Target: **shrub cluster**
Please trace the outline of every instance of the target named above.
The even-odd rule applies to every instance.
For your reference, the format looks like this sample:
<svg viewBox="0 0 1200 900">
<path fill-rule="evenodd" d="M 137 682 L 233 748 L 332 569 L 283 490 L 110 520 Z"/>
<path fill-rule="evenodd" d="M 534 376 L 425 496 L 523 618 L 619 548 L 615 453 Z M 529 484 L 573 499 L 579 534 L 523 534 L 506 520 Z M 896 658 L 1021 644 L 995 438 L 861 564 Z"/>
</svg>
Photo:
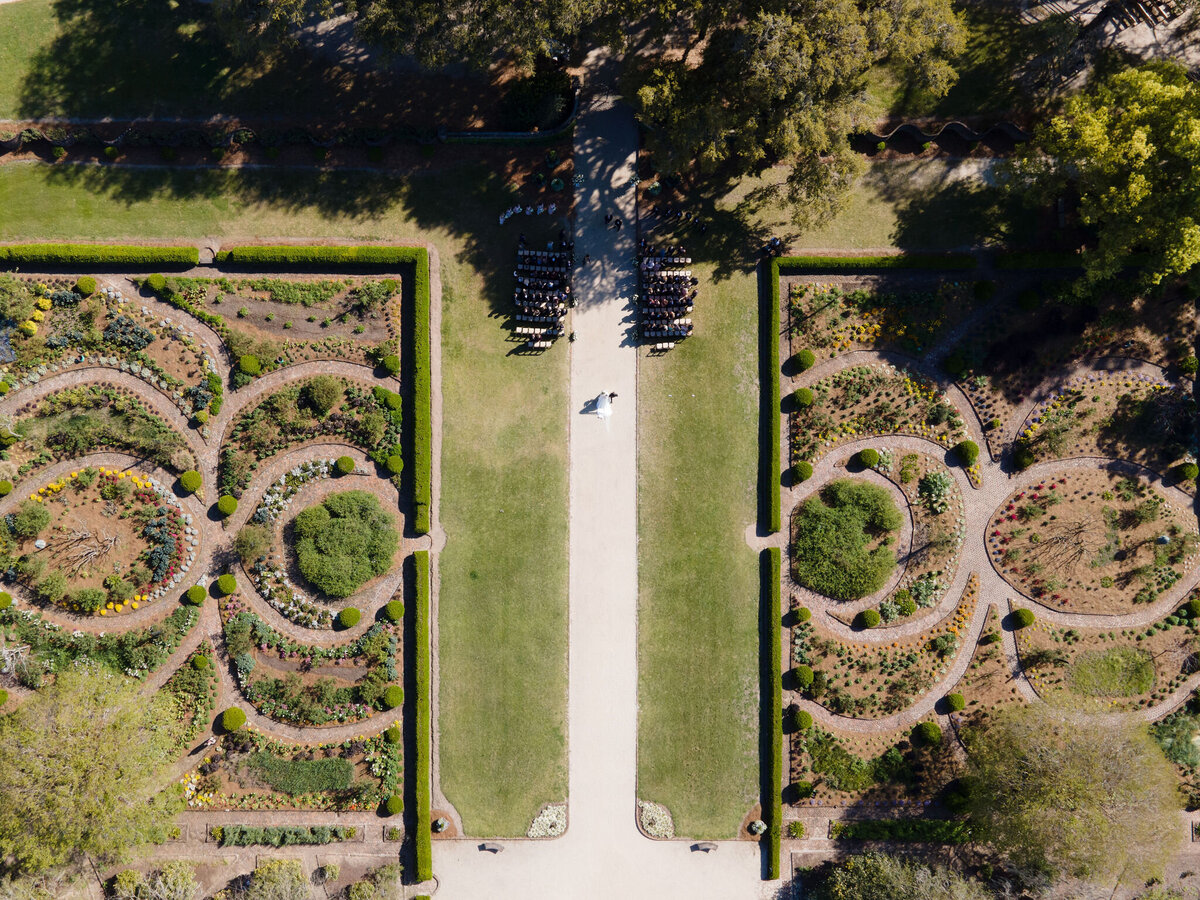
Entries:
<svg viewBox="0 0 1200 900">
<path fill-rule="evenodd" d="M 932 819 L 871 820 L 831 823 L 830 834 L 832 838 L 846 840 L 909 841 L 926 843 L 963 844 L 971 838 L 968 823 L 961 821 Z"/>
<path fill-rule="evenodd" d="M 304 510 L 293 520 L 298 565 L 304 577 L 329 597 L 347 598 L 370 578 L 383 574 L 391 565 L 398 543 L 398 536 L 391 516 L 383 510 L 375 496 L 363 491 L 347 491 L 329 496 L 319 505 Z"/>
<path fill-rule="evenodd" d="M 253 377 L 261 374 L 261 363 L 258 357 L 252 354 L 244 354 L 238 358 L 238 366 L 239 372 L 245 375 Z"/>
<path fill-rule="evenodd" d="M 1194 480 L 1200 475 L 1200 466 L 1193 462 L 1185 462 L 1177 466 L 1175 470 L 1176 478 L 1181 481 Z"/>
</svg>

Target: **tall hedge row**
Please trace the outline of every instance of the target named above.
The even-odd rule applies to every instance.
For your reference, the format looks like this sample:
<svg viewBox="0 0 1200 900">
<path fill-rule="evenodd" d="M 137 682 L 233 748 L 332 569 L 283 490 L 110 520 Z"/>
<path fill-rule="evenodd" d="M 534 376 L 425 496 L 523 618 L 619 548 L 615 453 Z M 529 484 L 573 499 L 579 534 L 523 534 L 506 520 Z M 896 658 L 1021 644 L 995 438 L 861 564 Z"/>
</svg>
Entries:
<svg viewBox="0 0 1200 900">
<path fill-rule="evenodd" d="M 765 716 L 769 718 L 770 728 L 769 749 L 770 757 L 762 806 L 767 830 L 764 837 L 768 842 L 768 880 L 778 879 L 780 875 L 781 834 L 783 820 L 782 797 L 783 776 L 782 765 L 783 742 L 782 725 L 782 616 L 781 593 L 782 569 L 781 550 L 778 546 L 766 549 L 767 604 L 765 627 L 769 630 L 770 639 L 766 644 L 771 657 L 764 669 L 769 679 L 769 689 L 764 692 Z"/>
<path fill-rule="evenodd" d="M 424 248 L 399 246 L 310 246 L 267 245 L 263 246 L 235 246 L 216 253 L 216 262 L 220 264 L 312 267 L 317 266 L 393 266 L 417 264 L 419 269 L 421 257 L 427 258 L 427 252 Z"/>
<path fill-rule="evenodd" d="M 415 620 L 416 647 L 414 655 L 416 692 L 416 768 L 415 787 L 416 809 L 416 877 L 418 882 L 428 881 L 433 877 L 431 841 L 431 643 L 430 574 L 429 551 L 420 550 L 413 553 L 416 573 Z"/>
<path fill-rule="evenodd" d="M 120 264 L 186 268 L 199 264 L 199 252 L 197 248 L 184 246 L 154 246 L 46 243 L 42 244 L 24 244 L 0 246 L 0 264 L 103 265 Z"/>
<path fill-rule="evenodd" d="M 977 267 L 977 259 L 970 254 L 958 253 L 931 254 L 927 253 L 907 253 L 887 256 L 813 256 L 779 257 L 773 261 L 773 268 L 797 271 L 810 270 L 820 271 L 858 269 L 970 269 Z"/>
<path fill-rule="evenodd" d="M 429 533 L 431 526 L 432 485 L 432 393 L 430 313 L 431 308 L 429 254 L 424 248 L 417 248 L 414 270 L 414 317 L 412 358 L 414 408 L 412 415 L 414 431 L 414 497 L 415 505 L 414 530 L 419 534 Z"/>
<path fill-rule="evenodd" d="M 781 436 L 781 412 L 779 338 L 781 332 L 780 259 L 772 259 L 769 272 L 770 288 L 770 308 L 767 318 L 768 334 L 764 336 L 766 362 L 763 375 L 767 382 L 766 386 L 769 423 L 767 434 L 770 446 L 763 458 L 769 461 L 769 470 L 764 474 L 768 507 L 766 524 L 768 533 L 777 533 L 781 527 Z"/>
</svg>

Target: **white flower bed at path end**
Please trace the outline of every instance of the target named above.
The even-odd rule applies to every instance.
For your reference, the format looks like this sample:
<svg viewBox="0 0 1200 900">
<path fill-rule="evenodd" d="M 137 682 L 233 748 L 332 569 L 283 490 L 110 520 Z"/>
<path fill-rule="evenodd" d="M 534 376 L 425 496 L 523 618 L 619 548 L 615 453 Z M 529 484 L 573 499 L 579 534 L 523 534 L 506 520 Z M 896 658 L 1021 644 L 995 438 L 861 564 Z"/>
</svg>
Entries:
<svg viewBox="0 0 1200 900">
<path fill-rule="evenodd" d="M 553 838 L 558 837 L 565 833 L 567 826 L 567 804 L 550 804 L 543 808 L 535 818 L 527 831 L 527 838 Z"/>
<path fill-rule="evenodd" d="M 673 820 L 669 811 L 665 806 L 653 802 L 639 800 L 638 805 L 640 824 L 645 833 L 655 838 L 672 839 L 675 835 Z"/>
</svg>

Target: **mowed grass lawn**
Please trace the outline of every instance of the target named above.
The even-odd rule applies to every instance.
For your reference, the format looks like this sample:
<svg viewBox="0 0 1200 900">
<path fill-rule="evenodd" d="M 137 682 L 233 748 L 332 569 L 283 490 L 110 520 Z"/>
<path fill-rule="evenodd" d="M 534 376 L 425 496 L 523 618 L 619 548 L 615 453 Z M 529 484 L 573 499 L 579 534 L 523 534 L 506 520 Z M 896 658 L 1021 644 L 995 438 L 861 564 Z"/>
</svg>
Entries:
<svg viewBox="0 0 1200 900">
<path fill-rule="evenodd" d="M 38 52 L 49 44 L 58 32 L 58 26 L 52 10 L 54 0 L 19 0 L 12 3 L 0 5 L 0 118 L 20 118 L 22 114 L 19 96 L 25 76 Z"/>
<path fill-rule="evenodd" d="M 106 169 L 25 164 L 0 166 L 0 240 L 199 240 L 210 234 L 225 240 L 283 237 L 433 242 L 439 249 L 444 293 L 443 366 L 444 424 L 441 519 L 449 540 L 440 558 L 440 671 L 441 785 L 473 834 L 522 835 L 542 802 L 565 799 L 566 615 L 567 490 L 566 485 L 566 355 L 562 346 L 540 358 L 510 357 L 499 319 L 489 318 L 491 304 L 503 301 L 511 283 L 502 273 L 515 251 L 516 232 L 496 229 L 494 213 L 511 202 L 506 185 L 491 167 L 475 166 L 434 176 L 399 178 L 343 174 Z M 490 263 L 501 267 L 499 277 L 485 269 Z"/>
<path fill-rule="evenodd" d="M 737 271 L 728 280 L 712 281 L 712 266 L 698 265 L 694 269 L 702 284 L 693 319 L 696 333 L 663 358 L 642 357 L 639 372 L 639 797 L 664 804 L 671 810 L 678 835 L 697 838 L 731 838 L 759 796 L 758 751 L 759 694 L 758 617 L 760 584 L 757 555 L 745 542 L 746 528 L 755 522 L 758 450 L 757 287 L 753 271 Z"/>
</svg>

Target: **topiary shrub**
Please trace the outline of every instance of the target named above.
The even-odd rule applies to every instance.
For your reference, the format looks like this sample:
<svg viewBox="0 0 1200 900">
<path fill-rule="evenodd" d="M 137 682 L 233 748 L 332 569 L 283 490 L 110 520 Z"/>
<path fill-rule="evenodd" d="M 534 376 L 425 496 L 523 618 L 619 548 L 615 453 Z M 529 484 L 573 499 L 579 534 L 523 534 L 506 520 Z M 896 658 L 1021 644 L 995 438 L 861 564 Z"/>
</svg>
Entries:
<svg viewBox="0 0 1200 900">
<path fill-rule="evenodd" d="M 1193 462 L 1186 462 L 1179 465 L 1175 468 L 1175 475 L 1178 480 L 1182 481 L 1195 480 L 1200 473 L 1200 466 Z M 0 489 L 2 489 L 2 484 L 0 484 Z"/>
<path fill-rule="evenodd" d="M 868 629 L 876 627 L 880 624 L 881 620 L 879 612 L 874 609 L 865 609 L 856 616 L 855 623 L 859 628 Z"/>
<path fill-rule="evenodd" d="M 951 693 L 946 696 L 946 705 L 951 712 L 958 712 L 963 710 L 966 704 L 964 696 L 959 693 Z"/>
<path fill-rule="evenodd" d="M 402 621 L 404 613 L 404 604 L 399 600 L 391 600 L 383 608 L 384 617 L 390 622 L 394 624 L 398 624 Z"/>
<path fill-rule="evenodd" d="M 348 607 L 338 612 L 337 621 L 340 628 L 350 628 L 358 624 L 361 618 L 361 612 L 356 608 L 352 607 Z"/>
<path fill-rule="evenodd" d="M 974 465 L 978 459 L 979 453 L 979 448 L 977 444 L 970 440 L 964 440 L 955 446 L 954 451 L 959 460 L 963 465 L 968 467 Z"/>
<path fill-rule="evenodd" d="M 404 698 L 403 688 L 398 685 L 391 685 L 383 692 L 382 701 L 385 708 L 392 709 L 402 705 Z"/>
<path fill-rule="evenodd" d="M 355 471 L 355 462 L 351 457 L 343 455 L 336 460 L 335 465 L 337 472 L 342 475 L 347 475 Z"/>
<path fill-rule="evenodd" d="M 813 719 L 810 713 L 804 710 L 798 710 L 794 717 L 794 725 L 796 730 L 801 732 L 808 731 L 813 726 Z"/>
<path fill-rule="evenodd" d="M 0 497 L 5 496 L 12 492 L 13 488 L 12 482 L 7 480 L 0 480 Z"/>
<path fill-rule="evenodd" d="M 874 468 L 879 462 L 879 455 L 878 451 L 872 448 L 865 448 L 857 453 L 857 461 L 865 468 Z"/>
<path fill-rule="evenodd" d="M 1036 457 L 1033 451 L 1028 446 L 1021 444 L 1016 447 L 1013 453 L 1013 464 L 1018 470 L 1022 470 L 1026 469 L 1036 461 Z"/>
<path fill-rule="evenodd" d="M 144 284 L 148 289 L 157 294 L 161 294 L 166 289 L 166 280 L 164 276 L 156 273 L 151 275 L 146 278 Z"/>
<path fill-rule="evenodd" d="M 383 734 L 385 741 L 392 744 L 399 744 L 402 738 L 401 728 L 394 726 L 387 728 Z"/>
<path fill-rule="evenodd" d="M 222 515 L 227 517 L 233 515 L 236 511 L 238 507 L 238 500 L 231 495 L 224 495 L 219 498 L 217 505 L 218 510 Z"/>
<path fill-rule="evenodd" d="M 799 461 L 793 468 L 794 475 L 796 483 L 801 483 L 811 478 L 813 471 L 812 464 L 806 461 Z"/>
<path fill-rule="evenodd" d="M 226 732 L 233 733 L 238 731 L 246 724 L 246 715 L 244 711 L 237 707 L 230 707 L 222 713 L 221 720 L 222 727 Z"/>
<path fill-rule="evenodd" d="M 398 475 L 402 473 L 404 464 L 402 456 L 396 455 L 390 455 L 385 462 L 385 467 L 390 475 Z"/>
<path fill-rule="evenodd" d="M 914 729 L 912 733 L 914 743 L 921 745 L 934 746 L 940 744 L 942 737 L 942 732 L 939 725 L 935 722 L 931 721 L 920 722 Z"/>
<path fill-rule="evenodd" d="M 800 371 L 805 371 L 813 367 L 816 361 L 814 353 L 810 350 L 804 349 L 796 353 L 793 359 L 796 368 Z"/>
<path fill-rule="evenodd" d="M 191 494 L 199 490 L 202 484 L 202 478 L 199 472 L 194 470 L 187 470 L 181 474 L 179 479 L 181 487 L 185 492 Z"/>
<path fill-rule="evenodd" d="M 203 425 L 207 423 L 209 419 L 209 410 L 205 409 L 194 411 L 193 418 L 196 425 Z"/>
<path fill-rule="evenodd" d="M 384 355 L 381 361 L 381 365 L 389 374 L 394 375 L 398 374 L 400 370 L 400 361 L 398 356 L 394 354 Z"/>
<path fill-rule="evenodd" d="M 811 617 L 811 610 L 806 607 L 800 607 L 796 612 L 796 618 L 798 623 L 803 623 L 808 621 Z"/>
<path fill-rule="evenodd" d="M 793 392 L 793 400 L 797 408 L 807 408 L 813 405 L 815 398 L 813 392 L 810 388 L 804 388 L 802 387 Z"/>
<path fill-rule="evenodd" d="M 795 667 L 793 672 L 796 683 L 802 688 L 808 688 L 812 684 L 814 677 L 814 673 L 811 667 L 807 665 L 801 664 Z"/>
<path fill-rule="evenodd" d="M 185 594 L 185 600 L 193 605 L 199 606 L 203 604 L 207 594 L 206 589 L 201 585 L 197 584 L 189 587 Z"/>
<path fill-rule="evenodd" d="M 261 374 L 261 363 L 257 356 L 250 354 L 245 354 L 240 357 L 238 361 L 238 369 L 242 374 L 253 377 Z"/>
<path fill-rule="evenodd" d="M 392 795 L 386 800 L 385 807 L 386 811 L 389 816 L 393 816 L 403 812 L 404 808 L 403 800 L 400 795 Z"/>
<path fill-rule="evenodd" d="M 192 668 L 198 671 L 208 670 L 209 666 L 209 660 L 207 656 L 203 655 L 197 655 L 192 658 L 191 663 Z"/>
<path fill-rule="evenodd" d="M 1195 618 L 1200 617 L 1200 597 L 1193 597 L 1185 604 L 1181 611 L 1186 613 L 1189 618 Z M 6 594 L 0 594 L 0 608 L 5 607 L 4 598 L 9 596 Z M 12 598 L 8 598 L 10 603 Z"/>
<path fill-rule="evenodd" d="M 231 573 L 225 573 L 218 578 L 216 583 L 219 591 L 225 595 L 230 595 L 236 592 L 238 586 L 235 576 Z"/>
<path fill-rule="evenodd" d="M 1023 628 L 1031 626 L 1035 621 L 1035 615 L 1032 610 L 1025 608 L 1019 608 L 1013 612 L 1012 620 L 1017 628 Z"/>
<path fill-rule="evenodd" d="M 13 600 L 11 595 L 7 592 L 0 592 L 0 610 L 6 609 L 12 606 Z"/>
<path fill-rule="evenodd" d="M 97 286 L 95 278 L 89 276 L 85 276 L 78 279 L 76 283 L 75 289 L 77 293 L 84 297 L 88 297 L 95 293 Z"/>
</svg>

